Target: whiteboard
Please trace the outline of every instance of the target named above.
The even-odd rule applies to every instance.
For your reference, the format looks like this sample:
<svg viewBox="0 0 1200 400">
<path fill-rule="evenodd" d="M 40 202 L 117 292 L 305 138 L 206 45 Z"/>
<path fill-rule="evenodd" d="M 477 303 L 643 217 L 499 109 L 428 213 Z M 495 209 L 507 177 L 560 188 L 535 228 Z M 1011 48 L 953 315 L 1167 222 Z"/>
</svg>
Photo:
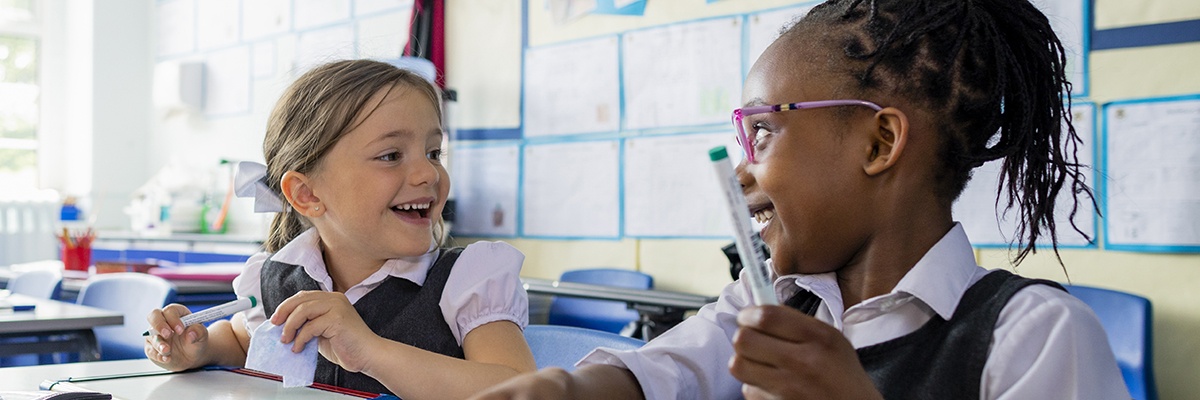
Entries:
<svg viewBox="0 0 1200 400">
<path fill-rule="evenodd" d="M 742 18 L 739 16 L 672 25 L 627 33 L 623 37 L 623 65 L 626 129 L 636 129 L 730 123 L 731 111 L 739 107 L 743 76 L 741 68 L 742 50 Z"/>
<path fill-rule="evenodd" d="M 807 14 L 817 4 L 813 3 L 808 5 L 777 10 L 750 15 L 747 19 L 747 45 L 748 49 L 747 70 L 753 65 L 770 44 L 774 42 L 780 35 L 783 28 L 788 27 L 797 20 Z"/>
<path fill-rule="evenodd" d="M 239 26 L 240 6 L 238 0 L 205 0 L 197 3 L 196 13 L 197 35 L 197 47 L 202 50 L 224 47 L 237 43 L 239 38 Z"/>
<path fill-rule="evenodd" d="M 290 0 L 256 0 L 252 1 L 245 1 L 242 6 L 243 13 L 242 28 L 243 40 L 251 40 L 282 33 L 288 32 L 291 27 L 292 8 Z"/>
<path fill-rule="evenodd" d="M 1075 96 L 1084 96 L 1088 95 L 1086 75 L 1088 47 L 1087 38 L 1089 27 L 1086 8 L 1088 3 L 1084 0 L 1030 0 L 1033 4 L 1047 16 L 1054 31 L 1065 49 L 1067 56 L 1066 72 L 1068 81 L 1073 84 L 1071 94 Z"/>
<path fill-rule="evenodd" d="M 1007 203 L 1007 187 L 997 197 L 997 190 L 1003 159 L 987 162 L 973 171 L 972 178 L 953 206 L 953 216 L 963 227 L 973 245 L 984 247 L 1006 247 L 1017 241 L 1017 228 L 1020 217 L 1019 209 L 1005 210 Z M 1081 171 L 1085 174 L 1087 185 L 1097 194 L 1097 180 L 1094 167 L 1095 141 L 1095 105 L 1091 103 L 1075 103 L 1072 107 L 1073 124 L 1082 142 L 1077 148 L 1078 163 L 1088 166 Z M 1068 178 L 1056 200 L 1055 221 L 1059 246 L 1074 247 L 1092 247 L 1087 239 L 1072 227 L 1070 215 L 1074 203 Z M 1096 215 L 1092 200 L 1083 193 L 1076 196 L 1079 203 L 1074 220 L 1075 226 L 1096 241 Z M 1045 240 L 1039 239 L 1036 244 L 1050 246 L 1048 235 Z"/>
<path fill-rule="evenodd" d="M 524 150 L 523 183 L 522 235 L 532 237 L 573 238 L 617 238 L 620 234 L 620 184 L 619 179 L 620 141 L 588 141 L 584 142 L 569 142 L 526 146 Z"/>
<path fill-rule="evenodd" d="M 1105 199 L 1106 247 L 1115 249 L 1155 251 L 1200 251 L 1200 95 L 1181 98 L 1113 103 L 1105 106 L 1106 135 L 1106 176 Z"/>
<path fill-rule="evenodd" d="M 162 56 L 188 53 L 194 50 L 195 44 L 195 3 L 191 0 L 179 0 L 170 2 L 161 2 L 157 4 L 158 40 L 158 55 Z"/>
<path fill-rule="evenodd" d="M 219 116 L 246 113 L 250 111 L 250 100 L 251 66 L 249 46 L 243 45 L 215 52 L 209 54 L 205 63 L 205 75 L 204 112 L 206 116 Z"/>
<path fill-rule="evenodd" d="M 625 235 L 637 237 L 732 237 L 731 218 L 707 152 L 714 147 L 725 145 L 734 163 L 740 162 L 741 152 L 732 130 L 722 132 L 629 138 L 625 140 L 625 194 Z"/>
<path fill-rule="evenodd" d="M 521 149 L 519 145 L 508 145 L 483 147 L 458 144 L 454 148 L 451 159 L 452 187 L 456 203 L 453 233 L 463 235 L 502 236 L 517 236 L 518 187 Z"/>
<path fill-rule="evenodd" d="M 620 106 L 620 91 L 618 57 L 618 38 L 614 36 L 526 50 L 525 55 L 524 99 L 525 107 L 525 135 L 529 137 L 553 135 L 564 135 L 615 131 L 619 130 Z"/>
</svg>

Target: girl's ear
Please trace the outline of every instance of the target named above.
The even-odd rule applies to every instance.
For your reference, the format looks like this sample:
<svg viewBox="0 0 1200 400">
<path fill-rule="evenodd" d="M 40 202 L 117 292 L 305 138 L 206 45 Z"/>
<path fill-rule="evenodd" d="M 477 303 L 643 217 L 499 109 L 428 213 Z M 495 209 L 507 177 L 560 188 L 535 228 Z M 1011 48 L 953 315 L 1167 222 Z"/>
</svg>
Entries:
<svg viewBox="0 0 1200 400">
<path fill-rule="evenodd" d="M 314 193 L 310 183 L 310 178 L 303 174 L 296 171 L 288 171 L 283 176 L 281 180 L 281 188 L 286 199 L 294 210 L 307 217 L 313 218 L 322 215 L 326 210 L 321 201 Z"/>
<path fill-rule="evenodd" d="M 864 169 L 868 176 L 874 176 L 892 167 L 899 158 L 902 153 L 908 138 L 909 127 L 906 115 L 896 108 L 888 107 L 876 113 L 874 120 L 875 128 L 870 141 L 870 149 Z"/>
</svg>

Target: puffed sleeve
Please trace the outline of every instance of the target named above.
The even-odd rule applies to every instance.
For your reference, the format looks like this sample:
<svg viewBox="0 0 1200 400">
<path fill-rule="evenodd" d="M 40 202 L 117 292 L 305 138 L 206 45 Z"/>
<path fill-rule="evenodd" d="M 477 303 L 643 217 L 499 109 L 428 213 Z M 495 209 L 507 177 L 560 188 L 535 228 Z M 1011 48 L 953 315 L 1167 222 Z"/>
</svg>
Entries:
<svg viewBox="0 0 1200 400">
<path fill-rule="evenodd" d="M 262 297 L 261 282 L 260 278 L 262 265 L 269 257 L 271 253 L 261 252 L 251 256 L 247 261 L 241 273 L 234 279 L 233 284 L 234 292 L 237 297 L 246 297 L 253 296 L 261 301 Z M 266 320 L 265 309 L 261 305 L 242 312 L 245 320 L 245 325 L 248 334 L 252 334 L 257 327 Z"/>
<path fill-rule="evenodd" d="M 528 298 L 519 276 L 524 257 L 521 252 L 507 243 L 482 241 L 469 245 L 463 250 L 452 269 L 439 304 L 448 325 L 451 329 L 459 345 L 462 345 L 463 339 L 474 328 L 494 321 L 507 320 L 516 324 L 523 330 L 528 323 Z"/>
</svg>

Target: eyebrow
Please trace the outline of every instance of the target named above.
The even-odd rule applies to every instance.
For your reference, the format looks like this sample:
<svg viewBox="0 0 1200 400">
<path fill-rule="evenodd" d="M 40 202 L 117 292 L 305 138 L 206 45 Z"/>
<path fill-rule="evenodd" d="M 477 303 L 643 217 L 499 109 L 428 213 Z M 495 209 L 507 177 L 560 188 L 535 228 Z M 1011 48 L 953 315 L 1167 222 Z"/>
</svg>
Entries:
<svg viewBox="0 0 1200 400">
<path fill-rule="evenodd" d="M 743 107 L 747 107 L 767 105 L 767 104 L 763 99 L 759 97 L 756 97 L 751 99 L 747 102 L 743 104 Z"/>
<path fill-rule="evenodd" d="M 388 132 L 381 136 L 369 142 L 368 145 L 369 146 L 379 142 L 394 138 L 407 137 L 414 135 L 411 131 L 405 130 L 396 130 Z"/>
</svg>

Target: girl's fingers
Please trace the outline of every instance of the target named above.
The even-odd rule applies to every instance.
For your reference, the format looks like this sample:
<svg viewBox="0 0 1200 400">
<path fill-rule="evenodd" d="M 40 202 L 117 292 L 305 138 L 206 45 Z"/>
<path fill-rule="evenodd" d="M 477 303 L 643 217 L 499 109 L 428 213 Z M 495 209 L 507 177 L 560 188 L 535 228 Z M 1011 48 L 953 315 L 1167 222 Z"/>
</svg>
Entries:
<svg viewBox="0 0 1200 400">
<path fill-rule="evenodd" d="M 292 350 L 295 354 L 303 351 L 307 343 L 313 338 L 321 336 L 325 331 L 329 324 L 329 319 L 325 318 L 315 318 L 306 322 L 299 330 L 296 334 L 293 343 Z"/>
<path fill-rule="evenodd" d="M 740 326 L 753 328 L 764 333 L 787 341 L 798 342 L 827 339 L 831 332 L 839 337 L 842 335 L 829 325 L 790 307 L 784 306 L 756 306 L 744 309 L 738 313 L 737 321 Z"/>
<path fill-rule="evenodd" d="M 176 303 L 177 304 L 171 304 L 163 308 L 163 315 L 168 326 L 175 334 L 182 334 L 185 328 L 182 324 L 181 319 L 182 316 L 190 314 L 192 312 L 184 306 Z M 170 332 L 168 335 L 164 335 L 164 337 L 170 337 Z"/>
<path fill-rule="evenodd" d="M 783 350 L 796 344 L 785 341 L 752 328 L 742 327 L 737 330 L 732 339 L 732 344 L 737 356 L 745 358 L 760 363 L 772 366 L 781 365 L 781 356 L 791 350 Z"/>
<path fill-rule="evenodd" d="M 291 314 L 295 308 L 304 303 L 310 301 L 314 298 L 318 298 L 325 292 L 319 291 L 301 291 L 296 294 L 283 301 L 276 309 L 274 313 L 270 318 L 270 322 L 275 325 L 283 325 L 286 320 Z"/>
<path fill-rule="evenodd" d="M 789 377 L 781 376 L 781 370 L 773 366 L 755 361 L 736 354 L 729 360 L 729 368 L 731 375 L 740 381 L 746 384 L 756 386 L 768 386 L 782 379 L 789 379 Z"/>
<path fill-rule="evenodd" d="M 287 317 L 282 326 L 283 330 L 281 337 L 281 343 L 291 343 L 296 337 L 296 332 L 303 326 L 310 321 L 318 318 L 328 312 L 330 308 L 329 302 L 316 301 L 315 296 L 305 296 L 310 298 L 297 303 Z M 294 297 L 288 301 L 298 298 Z"/>
</svg>

